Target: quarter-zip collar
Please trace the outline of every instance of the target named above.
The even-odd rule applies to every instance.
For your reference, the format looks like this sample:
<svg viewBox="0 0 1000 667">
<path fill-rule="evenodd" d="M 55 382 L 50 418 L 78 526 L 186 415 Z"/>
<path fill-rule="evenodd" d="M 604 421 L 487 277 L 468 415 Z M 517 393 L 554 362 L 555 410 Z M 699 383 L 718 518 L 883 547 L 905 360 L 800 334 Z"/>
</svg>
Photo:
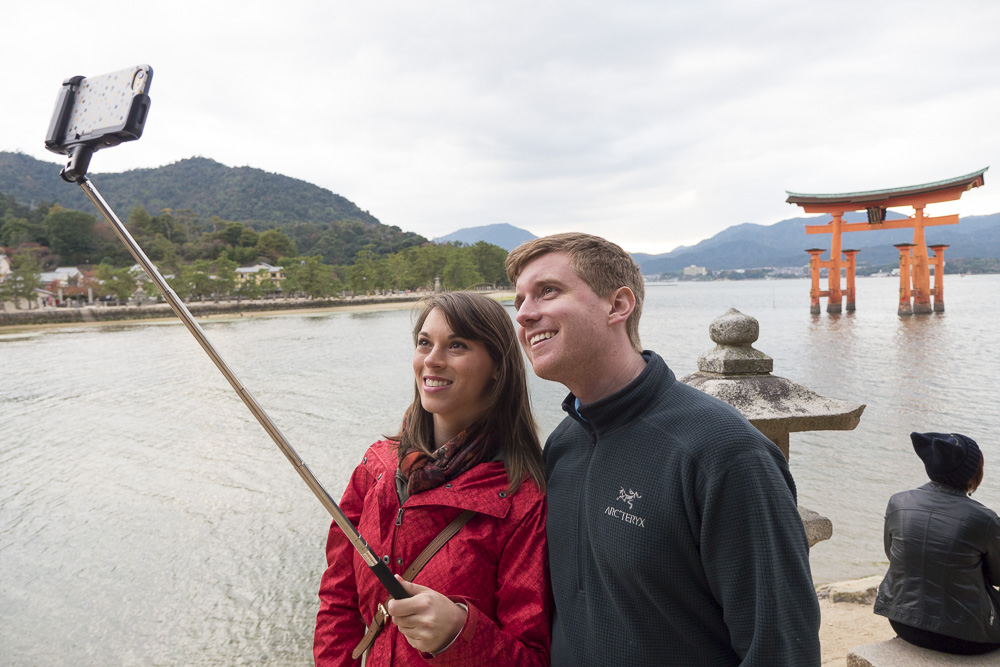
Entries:
<svg viewBox="0 0 1000 667">
<path fill-rule="evenodd" d="M 642 355 L 646 362 L 645 368 L 633 381 L 620 390 L 604 398 L 589 404 L 578 404 L 576 396 L 572 393 L 568 394 L 562 404 L 563 410 L 591 433 L 600 434 L 608 434 L 629 423 L 636 417 L 646 411 L 648 406 L 658 400 L 661 392 L 668 391 L 676 380 L 674 374 L 659 355 L 647 349 Z"/>
</svg>

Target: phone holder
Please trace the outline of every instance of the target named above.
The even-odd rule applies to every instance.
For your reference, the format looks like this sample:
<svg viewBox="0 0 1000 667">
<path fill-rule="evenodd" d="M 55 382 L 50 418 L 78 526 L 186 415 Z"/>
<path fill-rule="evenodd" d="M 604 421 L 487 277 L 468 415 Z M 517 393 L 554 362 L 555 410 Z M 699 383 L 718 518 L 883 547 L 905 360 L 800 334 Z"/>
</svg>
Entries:
<svg viewBox="0 0 1000 667">
<path fill-rule="evenodd" d="M 60 175 L 67 182 L 80 182 L 86 175 L 92 155 L 97 150 L 141 138 L 151 101 L 147 93 L 152 80 L 152 70 L 149 66 L 141 65 L 136 67 L 92 78 L 75 76 L 65 80 L 58 94 L 55 108 L 45 140 L 45 147 L 52 152 L 68 155 L 70 159 Z"/>
</svg>

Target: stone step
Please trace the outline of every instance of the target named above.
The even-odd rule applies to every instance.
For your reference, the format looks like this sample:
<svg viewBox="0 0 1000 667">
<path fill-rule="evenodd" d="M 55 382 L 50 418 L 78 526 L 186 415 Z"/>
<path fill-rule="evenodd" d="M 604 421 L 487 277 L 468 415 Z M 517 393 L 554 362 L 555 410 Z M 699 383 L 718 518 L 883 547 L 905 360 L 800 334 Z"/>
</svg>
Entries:
<svg viewBox="0 0 1000 667">
<path fill-rule="evenodd" d="M 1000 650 L 978 656 L 953 655 L 917 647 L 898 638 L 892 640 L 862 645 L 849 652 L 846 661 L 847 667 L 996 667 L 1000 664 Z"/>
<path fill-rule="evenodd" d="M 878 588 L 883 579 L 883 575 L 873 575 L 858 580 L 837 582 L 819 586 L 817 590 L 817 596 L 821 599 L 827 598 L 836 603 L 846 602 L 867 605 L 873 605 L 876 597 Z"/>
</svg>

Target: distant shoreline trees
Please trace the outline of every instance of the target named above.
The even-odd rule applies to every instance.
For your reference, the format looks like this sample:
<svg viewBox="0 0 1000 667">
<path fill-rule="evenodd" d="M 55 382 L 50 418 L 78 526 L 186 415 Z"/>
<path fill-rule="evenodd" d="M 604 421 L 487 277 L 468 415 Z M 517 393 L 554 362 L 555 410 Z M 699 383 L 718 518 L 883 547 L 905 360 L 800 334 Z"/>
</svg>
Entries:
<svg viewBox="0 0 1000 667">
<path fill-rule="evenodd" d="M 444 289 L 463 289 L 482 282 L 506 285 L 505 249 L 483 242 L 468 246 L 459 244 L 412 243 L 414 235 L 400 242 L 401 247 L 392 250 L 397 229 L 349 222 L 336 225 L 310 239 L 307 232 L 318 227 L 302 223 L 289 226 L 300 242 L 278 227 L 259 232 L 243 223 L 212 218 L 202 221 L 188 211 L 164 209 L 155 217 L 139 206 L 131 209 L 125 225 L 180 298 L 202 300 L 212 298 L 256 299 L 268 292 L 268 281 L 240 279 L 236 268 L 264 262 L 282 267 L 281 295 L 326 298 L 348 291 L 356 294 L 433 288 L 436 278 Z M 104 221 L 86 213 L 65 209 L 55 203 L 28 208 L 8 197 L 0 196 L 0 242 L 12 255 L 12 274 L 0 290 L 0 300 L 32 294 L 41 285 L 40 274 L 61 265 L 93 270 L 95 295 L 123 302 L 140 286 L 149 297 L 156 290 L 152 283 L 130 270 L 135 261 Z M 340 264 L 324 261 L 331 256 L 346 258 Z M 309 252 L 299 253 L 300 243 L 310 247 Z M 348 248 L 356 248 L 350 257 L 344 257 Z"/>
</svg>

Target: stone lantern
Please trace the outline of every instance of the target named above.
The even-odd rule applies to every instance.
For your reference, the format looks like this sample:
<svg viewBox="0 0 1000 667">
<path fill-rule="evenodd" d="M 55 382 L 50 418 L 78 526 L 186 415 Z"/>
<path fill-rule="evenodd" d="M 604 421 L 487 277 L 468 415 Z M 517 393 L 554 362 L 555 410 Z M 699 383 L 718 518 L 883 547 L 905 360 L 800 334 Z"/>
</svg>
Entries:
<svg viewBox="0 0 1000 667">
<path fill-rule="evenodd" d="M 759 430 L 778 446 L 787 459 L 789 455 L 789 433 L 817 430 L 850 430 L 856 427 L 866 406 L 820 396 L 805 387 L 785 378 L 772 375 L 773 359 L 751 346 L 759 338 L 759 325 L 756 319 L 732 308 L 711 323 L 708 333 L 717 346 L 699 357 L 697 372 L 681 379 L 685 383 L 734 406 Z M 830 520 L 800 506 L 799 510 L 805 524 L 810 546 L 833 535 Z"/>
</svg>

